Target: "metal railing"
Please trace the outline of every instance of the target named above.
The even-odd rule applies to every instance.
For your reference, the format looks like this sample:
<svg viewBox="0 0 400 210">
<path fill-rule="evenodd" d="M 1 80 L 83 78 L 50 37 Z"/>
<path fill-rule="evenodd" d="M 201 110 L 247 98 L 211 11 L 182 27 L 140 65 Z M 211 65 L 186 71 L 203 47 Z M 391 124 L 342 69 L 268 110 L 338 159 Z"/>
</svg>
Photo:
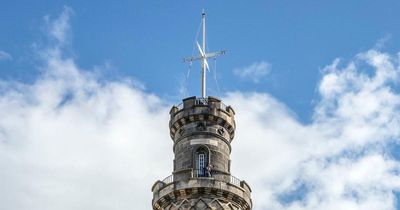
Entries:
<svg viewBox="0 0 400 210">
<path fill-rule="evenodd" d="M 172 183 L 174 180 L 173 179 L 173 175 L 171 175 L 162 180 L 162 182 L 164 182 L 166 184 Z"/>
<path fill-rule="evenodd" d="M 195 103 L 196 106 L 203 105 L 208 105 L 208 98 L 196 98 Z"/>
<path fill-rule="evenodd" d="M 206 106 L 210 105 L 209 99 L 207 98 L 196 98 L 194 102 L 194 106 Z M 221 101 L 222 102 L 218 102 L 220 103 L 220 108 L 223 110 L 227 111 L 227 107 L 229 107 Z M 175 106 L 176 108 L 177 106 L 178 110 L 180 110 L 184 109 L 184 103 L 181 103 Z"/>
<path fill-rule="evenodd" d="M 193 169 L 192 172 L 192 178 L 214 178 L 213 175 L 214 174 L 212 170 L 209 174 L 207 171 L 208 170 Z M 241 180 L 234 176 L 230 175 L 229 178 L 229 183 L 239 187 L 241 187 Z M 162 180 L 163 183 L 168 184 L 174 182 L 174 178 L 173 175 L 171 175 Z"/>
<path fill-rule="evenodd" d="M 194 178 L 203 177 L 207 177 L 212 178 L 212 172 L 213 171 L 209 172 L 205 169 L 193 169 L 192 173 L 192 177 Z"/>
<path fill-rule="evenodd" d="M 241 185 L 241 180 L 231 175 L 230 178 L 230 182 L 228 183 L 235 185 L 239 187 L 241 187 L 240 183 Z"/>
<path fill-rule="evenodd" d="M 183 101 L 182 103 L 181 103 L 175 106 L 179 109 L 177 110 L 180 110 L 184 108 L 184 106 Z"/>
<path fill-rule="evenodd" d="M 228 111 L 227 108 L 228 106 L 225 104 L 221 102 L 220 106 L 221 104 L 221 107 L 222 110 Z"/>
</svg>

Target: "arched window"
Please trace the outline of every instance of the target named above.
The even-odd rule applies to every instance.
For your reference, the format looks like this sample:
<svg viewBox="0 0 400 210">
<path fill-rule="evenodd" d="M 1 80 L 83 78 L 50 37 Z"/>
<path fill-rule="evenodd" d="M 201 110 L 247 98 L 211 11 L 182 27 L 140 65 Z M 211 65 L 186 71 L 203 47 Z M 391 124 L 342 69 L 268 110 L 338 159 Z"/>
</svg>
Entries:
<svg viewBox="0 0 400 210">
<path fill-rule="evenodd" d="M 209 157 L 208 150 L 204 148 L 198 148 L 195 155 L 196 162 L 195 167 L 196 165 L 196 173 L 197 177 L 205 177 L 206 175 L 206 168 L 208 164 L 208 159 Z"/>
</svg>

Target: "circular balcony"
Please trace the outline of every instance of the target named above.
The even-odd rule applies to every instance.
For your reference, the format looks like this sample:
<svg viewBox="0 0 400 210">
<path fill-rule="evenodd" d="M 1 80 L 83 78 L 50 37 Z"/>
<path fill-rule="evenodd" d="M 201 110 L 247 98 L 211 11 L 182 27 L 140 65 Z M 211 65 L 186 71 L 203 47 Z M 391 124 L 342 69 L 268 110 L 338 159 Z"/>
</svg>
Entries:
<svg viewBox="0 0 400 210">
<path fill-rule="evenodd" d="M 188 180 L 174 181 L 173 175 L 169 176 L 162 181 L 158 181 L 152 186 L 153 198 L 153 209 L 161 210 L 172 203 L 178 203 L 183 200 L 194 199 L 201 197 L 215 197 L 223 199 L 234 204 L 242 209 L 251 209 L 252 203 L 250 195 L 251 193 L 251 189 L 247 183 L 233 176 L 229 175 L 222 177 L 221 176 L 209 177 L 205 175 L 194 172 L 192 177 Z"/>
</svg>

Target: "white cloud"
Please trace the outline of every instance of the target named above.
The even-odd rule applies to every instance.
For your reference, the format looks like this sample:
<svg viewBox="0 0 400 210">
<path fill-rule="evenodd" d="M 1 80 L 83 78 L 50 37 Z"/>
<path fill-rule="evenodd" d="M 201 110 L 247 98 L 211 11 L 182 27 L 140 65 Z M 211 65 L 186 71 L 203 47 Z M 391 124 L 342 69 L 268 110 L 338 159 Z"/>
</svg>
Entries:
<svg viewBox="0 0 400 210">
<path fill-rule="evenodd" d="M 1 51 L 0 49 L 0 61 L 4 61 L 11 60 L 13 59 L 11 55 L 8 53 L 4 51 Z"/>
<path fill-rule="evenodd" d="M 31 84 L 5 81 L 0 81 L 0 181 L 0 203 L 3 208 L 12 210 L 23 209 L 57 210 L 70 209 L 151 209 L 151 186 L 155 180 L 168 175 L 172 169 L 172 143 L 168 134 L 168 116 L 169 106 L 160 98 L 147 92 L 128 80 L 118 81 L 99 81 L 99 75 L 81 70 L 71 58 L 60 56 L 62 49 L 60 44 L 55 44 L 37 53 L 42 54 L 44 74 Z M 321 98 L 316 106 L 312 123 L 302 124 L 285 105 L 266 93 L 229 93 L 224 99 L 226 103 L 234 106 L 236 112 L 237 134 L 233 143 L 232 171 L 235 176 L 246 179 L 253 189 L 253 200 L 256 210 L 266 209 L 289 210 L 339 209 L 354 210 L 394 210 L 396 198 L 392 192 L 400 190 L 400 162 L 389 155 L 388 144 L 399 144 L 400 96 L 394 87 L 398 84 L 399 57 L 372 50 L 358 55 L 354 60 L 341 68 L 340 61 L 336 60 L 325 68 L 318 88 Z M 59 20 L 65 18 L 62 14 L 58 20 L 48 20 L 48 24 L 65 32 L 70 23 Z M 61 42 L 66 39 L 65 34 L 54 33 L 49 35 Z M 360 67 L 370 66 L 373 74 L 365 73 Z"/>
<path fill-rule="evenodd" d="M 54 45 L 57 47 L 60 47 L 69 43 L 69 39 L 71 38 L 70 31 L 71 28 L 70 23 L 71 16 L 74 14 L 73 9 L 67 6 L 64 6 L 63 10 L 56 20 L 51 19 L 50 15 L 45 15 L 44 19 L 46 23 L 46 32 L 50 40 L 51 40 L 55 41 Z"/>
<path fill-rule="evenodd" d="M 342 68 L 338 68 L 340 60 L 336 60 L 325 68 L 319 88 L 321 98 L 315 109 L 313 122 L 309 124 L 301 124 L 283 104 L 266 94 L 258 93 L 247 94 L 239 93 L 231 93 L 227 100 L 236 107 L 237 132 L 232 160 L 237 162 L 233 167 L 234 173 L 240 174 L 240 177 L 246 177 L 253 187 L 254 202 L 257 209 L 287 209 L 292 210 L 329 209 L 367 209 L 372 210 L 395 209 L 396 198 L 393 192 L 400 190 L 400 163 L 389 155 L 388 145 L 399 142 L 400 132 L 400 96 L 392 86 L 398 83 L 399 61 L 398 57 L 372 50 L 357 55 L 355 60 Z M 368 65 L 374 71 L 372 75 L 362 71 L 359 66 Z M 304 193 L 295 193 L 305 187 Z M 294 193 L 298 197 L 290 198 Z"/>
<path fill-rule="evenodd" d="M 386 34 L 376 42 L 374 48 L 379 49 L 380 49 L 384 48 L 387 43 L 392 39 L 392 34 Z"/>
<path fill-rule="evenodd" d="M 172 169 L 172 155 L 170 151 L 171 141 L 168 135 L 168 116 L 169 108 L 156 96 L 147 93 L 127 80 L 100 82 L 96 78 L 97 76 L 80 69 L 71 58 L 64 59 L 57 53 L 43 57 L 43 68 L 45 74 L 41 76 L 32 84 L 2 81 L 0 87 L 0 202 L 2 208 L 11 210 L 22 209 L 58 209 L 148 209 L 151 201 L 150 189 L 155 180 L 168 175 Z M 54 24 L 61 21 L 57 20 L 48 22 Z M 53 36 L 63 36 L 61 33 Z M 59 31 L 65 30 L 60 26 Z"/>
<path fill-rule="evenodd" d="M 233 73 L 238 76 L 242 79 L 247 80 L 249 80 L 255 83 L 259 83 L 262 78 L 269 74 L 271 70 L 271 66 L 268 62 L 262 61 L 260 62 L 256 62 L 252 64 L 249 66 L 241 68 L 237 68 L 233 70 Z"/>
</svg>

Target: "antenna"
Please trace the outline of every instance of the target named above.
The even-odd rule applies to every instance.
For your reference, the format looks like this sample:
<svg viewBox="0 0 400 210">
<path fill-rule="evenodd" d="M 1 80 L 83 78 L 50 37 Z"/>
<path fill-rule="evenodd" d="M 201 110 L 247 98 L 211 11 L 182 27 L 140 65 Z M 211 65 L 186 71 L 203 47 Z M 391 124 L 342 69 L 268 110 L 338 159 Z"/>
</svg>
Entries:
<svg viewBox="0 0 400 210">
<path fill-rule="evenodd" d="M 206 20 L 206 14 L 203 8 L 202 15 L 202 47 L 196 40 L 196 44 L 199 51 L 200 55 L 187 58 L 184 58 L 184 62 L 188 62 L 190 63 L 197 60 L 200 60 L 202 65 L 201 84 L 201 94 L 202 98 L 206 98 L 206 73 L 207 69 L 209 72 L 209 66 L 207 60 L 209 58 L 213 58 L 217 57 L 226 53 L 226 51 L 224 50 L 215 52 L 207 53 L 206 50 L 206 24 L 205 26 Z"/>
</svg>

